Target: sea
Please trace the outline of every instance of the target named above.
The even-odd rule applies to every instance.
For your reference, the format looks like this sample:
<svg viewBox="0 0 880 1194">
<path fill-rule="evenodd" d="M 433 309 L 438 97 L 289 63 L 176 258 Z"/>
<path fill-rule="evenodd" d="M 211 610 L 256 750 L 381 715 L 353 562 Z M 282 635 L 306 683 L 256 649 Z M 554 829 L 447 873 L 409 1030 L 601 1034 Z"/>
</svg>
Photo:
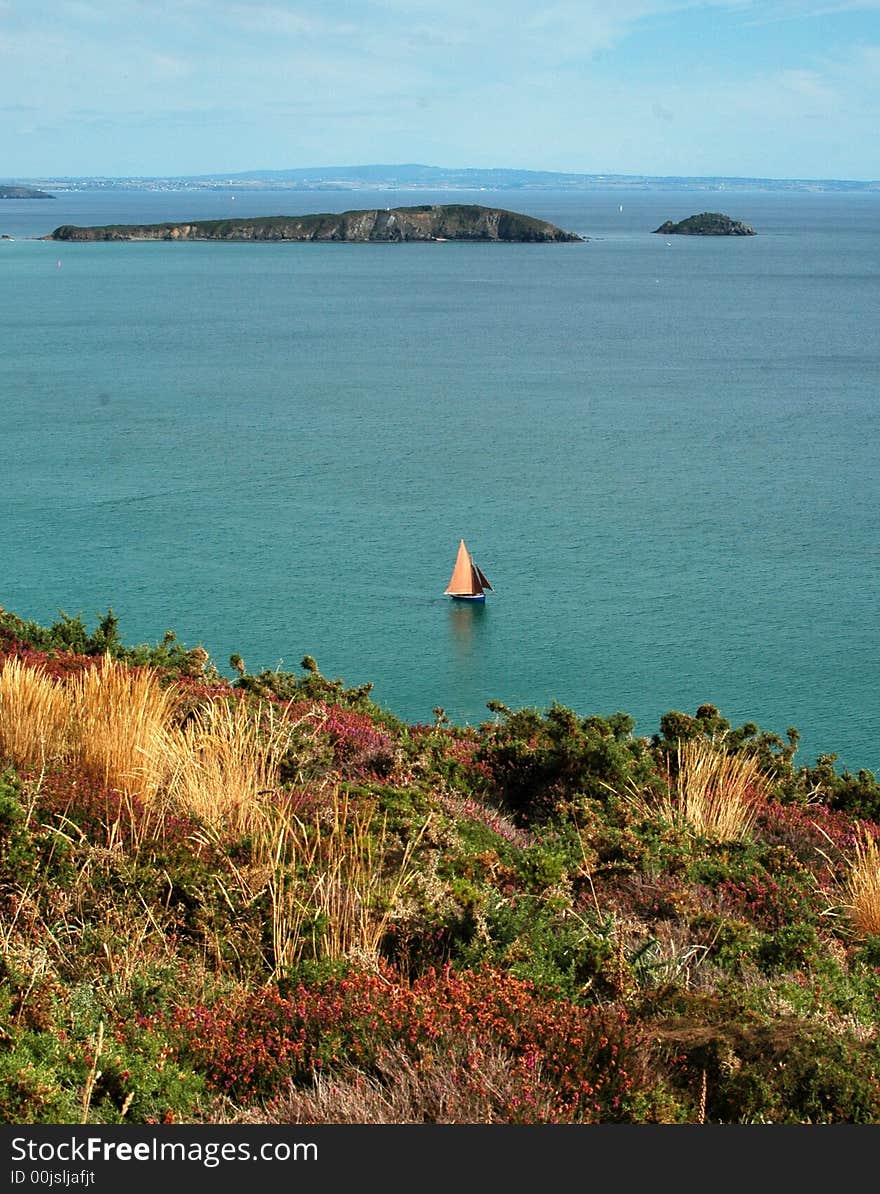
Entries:
<svg viewBox="0 0 880 1194">
<path fill-rule="evenodd" d="M 584 716 L 629 712 L 640 736 L 656 734 L 662 713 L 712 703 L 736 726 L 748 720 L 777 735 L 799 730 L 798 764 L 834 752 L 839 769 L 880 771 L 880 637 L 878 633 L 880 380 L 880 193 L 609 190 L 603 191 L 376 192 L 56 190 L 54 199 L 0 201 L 0 605 L 40 624 L 79 612 L 90 627 L 112 607 L 127 643 L 158 642 L 169 628 L 188 646 L 204 645 L 222 675 L 237 652 L 250 670 L 296 671 L 308 653 L 326 676 L 372 687 L 376 703 L 411 723 L 478 724 L 492 717 L 486 702 L 545 710 L 557 701 Z M 589 239 L 580 244 L 358 244 L 62 243 L 39 239 L 61 224 L 136 223 L 400 206 L 434 202 L 478 202 L 545 218 Z M 655 234 L 657 226 L 708 209 L 752 224 L 755 237 L 695 238 Z M 483 606 L 453 602 L 444 595 L 461 537 L 494 587 Z"/>
</svg>

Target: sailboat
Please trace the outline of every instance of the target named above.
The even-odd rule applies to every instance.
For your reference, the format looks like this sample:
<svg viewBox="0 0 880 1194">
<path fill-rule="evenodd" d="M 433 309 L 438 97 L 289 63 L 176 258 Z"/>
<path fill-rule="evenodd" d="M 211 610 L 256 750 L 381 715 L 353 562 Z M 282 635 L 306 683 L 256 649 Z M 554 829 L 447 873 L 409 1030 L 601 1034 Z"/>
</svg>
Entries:
<svg viewBox="0 0 880 1194">
<path fill-rule="evenodd" d="M 444 592 L 454 599 L 475 602 L 485 602 L 485 590 L 493 591 L 491 585 L 483 572 L 474 561 L 463 539 L 460 542 L 453 571 L 448 585 Z"/>
</svg>

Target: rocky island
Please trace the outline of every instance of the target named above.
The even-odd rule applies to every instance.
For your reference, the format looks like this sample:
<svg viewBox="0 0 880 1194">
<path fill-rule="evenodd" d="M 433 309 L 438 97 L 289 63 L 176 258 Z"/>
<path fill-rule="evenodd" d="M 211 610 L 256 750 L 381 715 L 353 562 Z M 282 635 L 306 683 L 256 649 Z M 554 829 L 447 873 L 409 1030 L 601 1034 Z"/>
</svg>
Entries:
<svg viewBox="0 0 880 1194">
<path fill-rule="evenodd" d="M 117 225 L 82 227 L 66 225 L 57 228 L 44 239 L 60 241 L 269 241 L 391 242 L 414 241 L 483 241 L 539 243 L 564 242 L 581 242 L 584 238 L 537 218 L 505 210 L 474 205 L 422 205 L 388 209 L 373 209 L 292 216 L 255 217 L 143 225 Z"/>
<path fill-rule="evenodd" d="M 0 184 L 0 199 L 54 199 L 55 196 L 47 192 L 34 188 L 24 186 Z"/>
<path fill-rule="evenodd" d="M 715 236 L 748 236 L 755 235 L 754 229 L 741 221 L 733 220 L 730 216 L 720 213 L 703 212 L 689 217 L 679 222 L 667 221 L 654 231 L 659 234 L 670 235 Z"/>
</svg>

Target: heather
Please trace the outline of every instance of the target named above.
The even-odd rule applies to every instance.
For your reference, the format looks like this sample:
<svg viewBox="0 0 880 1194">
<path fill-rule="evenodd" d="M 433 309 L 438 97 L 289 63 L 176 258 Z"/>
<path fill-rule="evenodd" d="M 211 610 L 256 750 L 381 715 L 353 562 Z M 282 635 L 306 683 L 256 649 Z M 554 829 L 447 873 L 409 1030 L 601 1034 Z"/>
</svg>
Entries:
<svg viewBox="0 0 880 1194">
<path fill-rule="evenodd" d="M 250 673 L 235 655 L 228 680 L 200 647 L 188 649 L 170 634 L 158 645 L 125 646 L 111 610 L 90 630 L 78 615 L 44 628 L 0 609 L 0 1116 L 18 1123 L 880 1123 L 878 999 L 880 992 L 880 787 L 870 772 L 839 772 L 833 754 L 801 763 L 795 728 L 783 739 L 752 724 L 733 725 L 712 705 L 664 714 L 652 736 L 638 736 L 628 714 L 583 717 L 564 706 L 511 710 L 492 700 L 480 725 L 453 726 L 439 707 L 432 724 L 408 725 L 374 703 L 369 685 L 350 689 L 306 655 L 298 672 Z"/>
</svg>

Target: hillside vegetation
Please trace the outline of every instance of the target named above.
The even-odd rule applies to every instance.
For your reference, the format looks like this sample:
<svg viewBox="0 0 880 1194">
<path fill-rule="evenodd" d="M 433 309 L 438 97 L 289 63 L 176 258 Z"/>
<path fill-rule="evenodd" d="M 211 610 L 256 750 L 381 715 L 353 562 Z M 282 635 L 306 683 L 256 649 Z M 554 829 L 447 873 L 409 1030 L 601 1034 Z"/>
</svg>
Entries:
<svg viewBox="0 0 880 1194">
<path fill-rule="evenodd" d="M 795 729 L 784 740 L 751 724 L 732 726 L 713 705 L 663 715 L 652 738 L 637 737 L 628 714 L 582 717 L 567 707 L 510 710 L 493 700 L 480 726 L 453 727 L 439 707 L 430 725 L 407 725 L 372 702 L 370 689 L 326 678 L 308 655 L 298 672 L 250 672 L 233 655 L 234 682 L 220 676 L 203 648 L 186 649 L 171 633 L 155 646 L 125 647 L 111 610 L 90 631 L 78 615 L 44 628 L 0 609 L 0 898 L 3 940 L 0 994 L 0 1116 L 9 1123 L 880 1123 L 877 1016 L 880 983 L 880 790 L 871 772 L 838 773 L 833 755 L 797 766 Z"/>
<path fill-rule="evenodd" d="M 36 188 L 18 185 L 14 185 L 0 184 L 0 199 L 52 199 L 56 197 L 49 193 Z"/>
</svg>

